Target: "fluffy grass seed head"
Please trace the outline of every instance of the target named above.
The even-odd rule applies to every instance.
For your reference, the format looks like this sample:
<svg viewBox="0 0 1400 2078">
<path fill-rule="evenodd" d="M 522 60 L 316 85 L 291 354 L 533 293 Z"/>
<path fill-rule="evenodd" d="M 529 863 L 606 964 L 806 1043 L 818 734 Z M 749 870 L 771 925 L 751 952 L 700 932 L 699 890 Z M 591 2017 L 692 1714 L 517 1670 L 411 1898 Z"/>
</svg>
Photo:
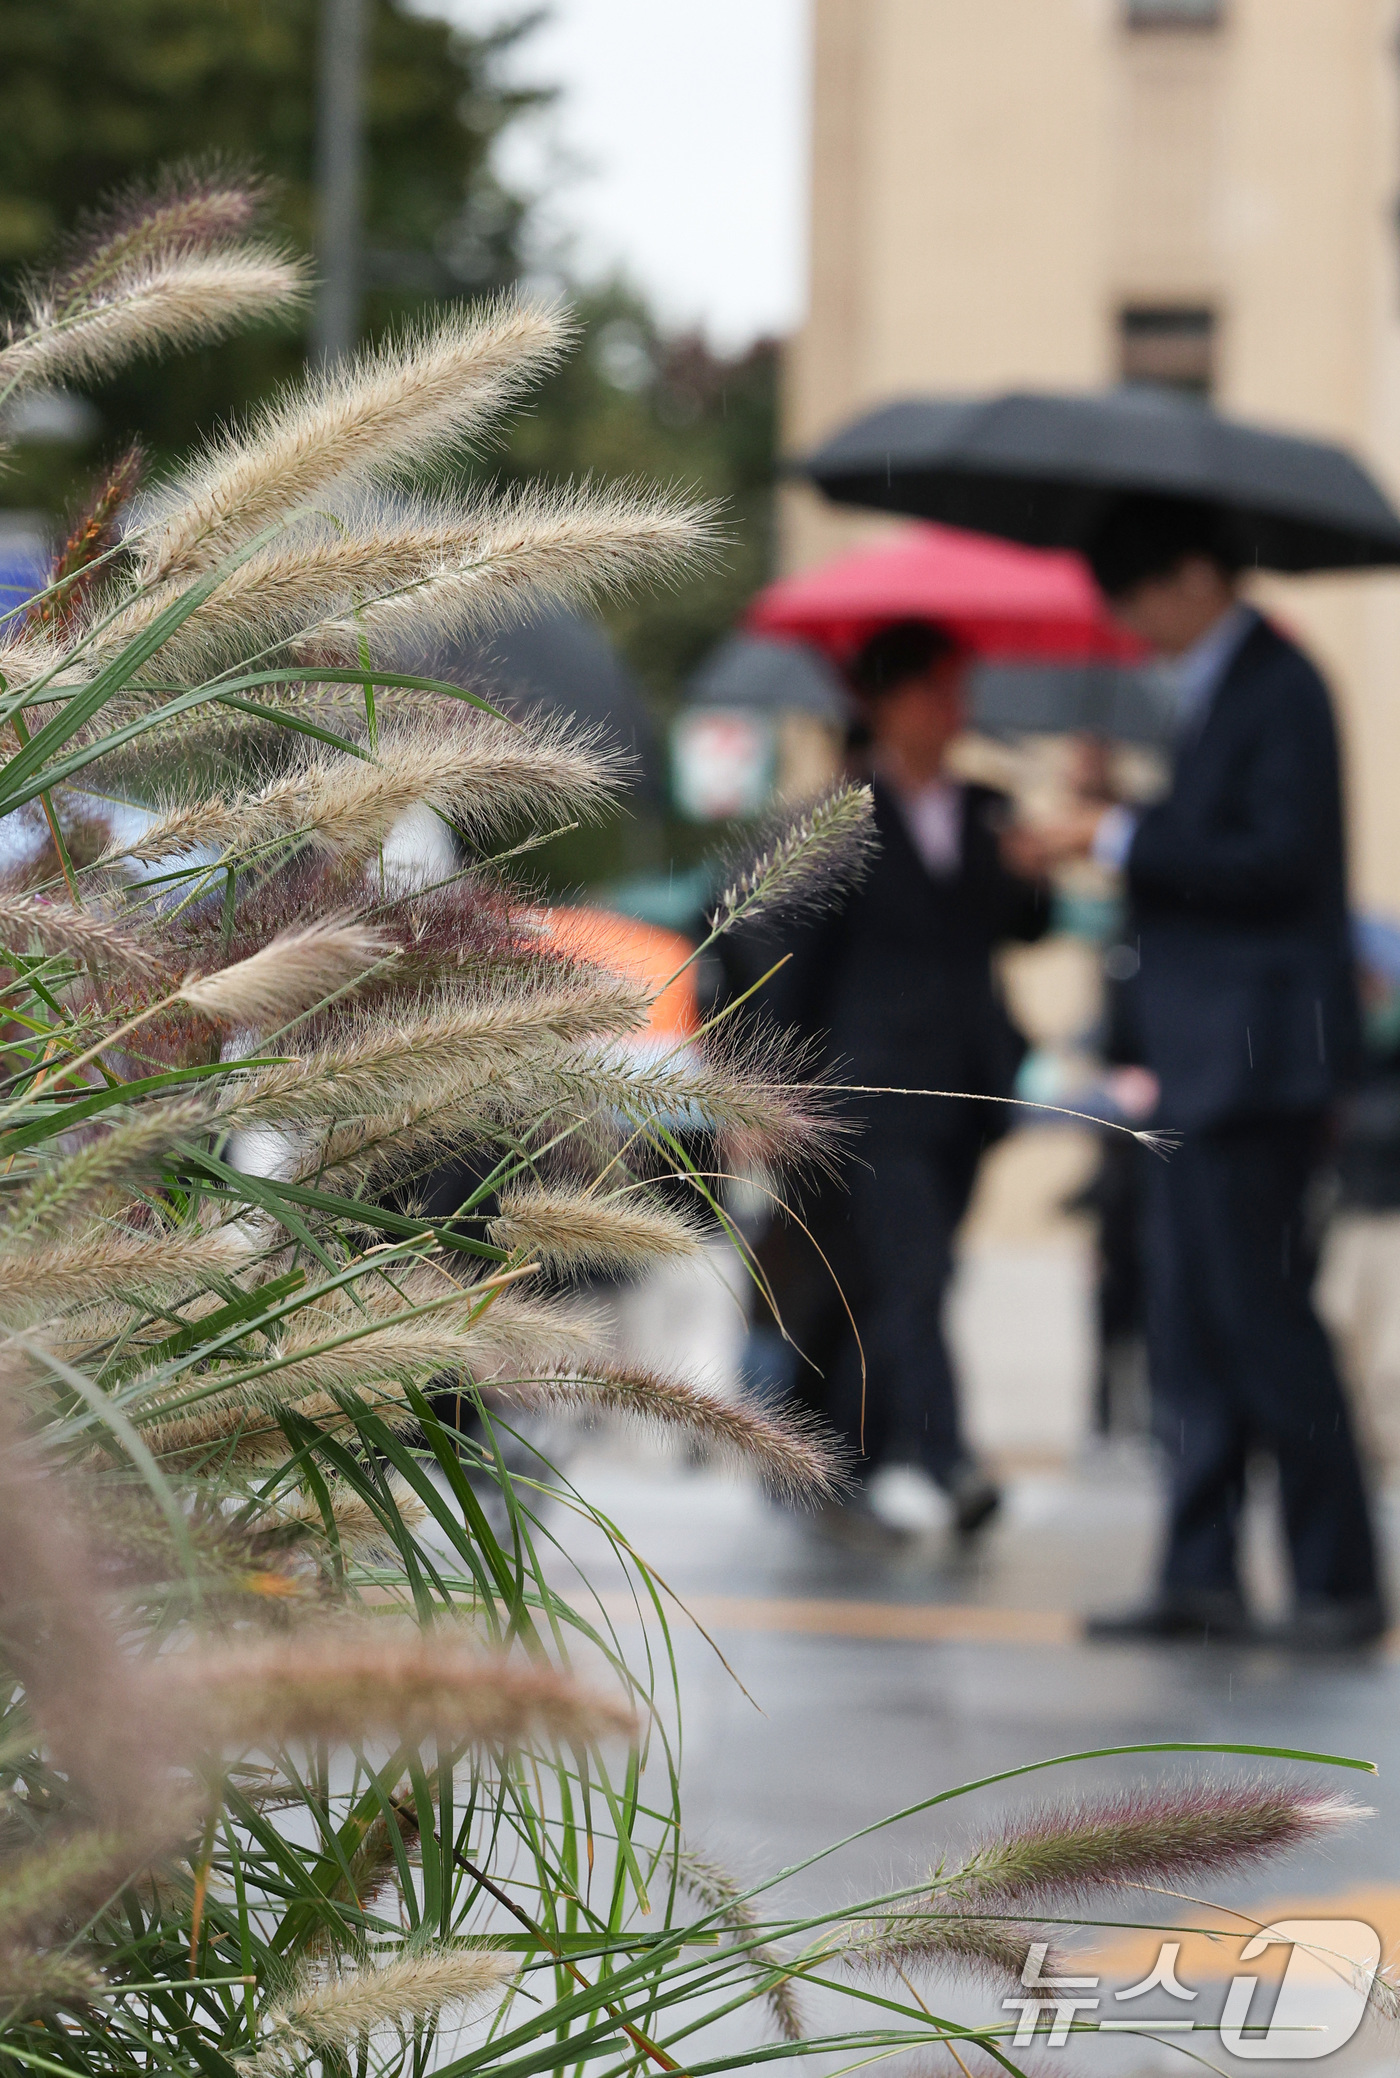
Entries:
<svg viewBox="0 0 1400 2078">
<path fill-rule="evenodd" d="M 204 846 L 231 856 L 248 856 L 289 841 L 304 843 L 346 864 L 369 860 L 404 813 L 424 803 L 477 840 L 527 817 L 544 824 L 596 818 L 616 792 L 625 766 L 618 757 L 544 719 L 523 727 L 482 718 L 450 728 L 437 721 L 387 728 L 372 758 L 311 757 L 258 790 L 225 797 L 210 795 L 172 802 L 133 842 L 116 845 L 108 856 L 154 864 Z"/>
<path fill-rule="evenodd" d="M 516 1404 L 571 1409 L 584 1414 L 620 1416 L 665 1430 L 684 1432 L 733 1465 L 755 1473 L 769 1491 L 794 1503 L 815 1505 L 842 1494 L 849 1482 L 838 1441 L 815 1420 L 795 1411 L 761 1414 L 722 1399 L 690 1381 L 638 1366 L 595 1364 L 578 1374 L 491 1380 L 488 1398 Z"/>
<path fill-rule="evenodd" d="M 711 917 L 711 929 L 721 933 L 744 921 L 774 920 L 824 908 L 837 901 L 866 871 L 875 846 L 873 795 L 869 786 L 842 784 L 798 811 L 763 837 L 744 863 L 733 870 Z"/>
<path fill-rule="evenodd" d="M 166 491 L 148 516 L 140 549 L 141 573 L 146 582 L 176 577 L 207 566 L 261 529 L 334 486 L 386 478 L 442 460 L 465 444 L 557 362 L 572 336 L 567 318 L 526 301 L 506 296 L 483 310 L 442 312 L 416 330 L 312 375 L 259 410 L 246 430 L 217 441 Z"/>
<path fill-rule="evenodd" d="M 717 1918 L 721 1927 L 745 1945 L 748 1967 L 765 1982 L 762 1994 L 782 2040 L 793 2042 L 804 2040 L 805 2030 L 800 2006 L 785 1958 L 777 1949 L 757 1939 L 757 1917 L 734 1876 L 712 1858 L 683 1845 L 671 1858 L 678 1884 Z"/>
<path fill-rule="evenodd" d="M 314 1740 L 353 1744 L 379 1739 L 419 1744 L 429 1739 L 496 1749 L 519 1746 L 538 1736 L 575 1745 L 611 1735 L 635 1735 L 636 1717 L 623 1701 L 584 1688 L 549 1667 L 491 1657 L 447 1633 L 396 1633 L 369 1624 L 232 1646 L 222 1652 L 167 1655 L 160 1674 L 160 1696 L 175 1720 L 219 1743 L 244 1748 Z"/>
<path fill-rule="evenodd" d="M 12 1246 L 17 1240 L 72 1227 L 77 1220 L 93 1216 L 109 1199 L 136 1191 L 157 1171 L 176 1144 L 208 1127 L 210 1105 L 197 1096 L 148 1103 L 115 1120 L 74 1151 L 62 1156 L 11 1196 L 0 1197 L 0 1248 Z M 0 1287 L 3 1283 L 3 1262 L 0 1258 Z"/>
<path fill-rule="evenodd" d="M 984 1916 L 945 1905 L 925 1911 L 902 1910 L 880 1915 L 847 1928 L 838 1952 L 846 1964 L 863 1972 L 894 1971 L 906 1974 L 912 1967 L 966 1971 L 1002 1987 L 1020 1980 L 1035 1930 L 1010 1919 Z"/>
<path fill-rule="evenodd" d="M 39 305 L 0 351 L 0 390 L 10 393 L 35 386 L 107 376 L 137 358 L 170 348 L 209 344 L 248 323 L 293 313 L 305 302 L 309 277 L 304 265 L 273 247 L 252 246 L 208 253 L 158 255 L 119 274 L 113 284 L 61 315 Z"/>
<path fill-rule="evenodd" d="M 618 1193 L 602 1196 L 587 1190 L 537 1186 L 511 1188 L 499 1193 L 499 1214 L 488 1226 L 489 1239 L 508 1250 L 522 1250 L 552 1271 L 576 1274 L 590 1269 L 635 1273 L 658 1261 L 693 1259 L 701 1252 L 702 1234 L 696 1224 L 649 1194 Z"/>
<path fill-rule="evenodd" d="M 0 941 L 9 951 L 29 953 L 36 944 L 45 955 L 68 958 L 86 967 L 142 977 L 153 972 L 158 964 L 154 949 L 131 928 L 96 906 L 79 908 L 66 901 L 33 894 L 0 891 Z"/>
<path fill-rule="evenodd" d="M 376 2028 L 390 2026 L 404 2031 L 453 2011 L 466 2012 L 503 1988 L 519 1972 L 519 1962 L 507 1954 L 477 1947 L 410 1952 L 394 1961 L 336 1973 L 308 1983 L 269 2014 L 270 2029 L 258 2057 L 242 2061 L 242 2070 L 272 2073 L 301 2065 L 306 2047 L 318 2052 L 351 2050 Z"/>
<path fill-rule="evenodd" d="M 231 1227 L 209 1230 L 139 1231 L 119 1226 L 97 1225 L 71 1238 L 36 1246 L 27 1243 L 0 1250 L 0 1310 L 10 1326 L 19 1326 L 87 1303 L 109 1301 L 143 1304 L 185 1290 L 197 1290 L 237 1269 L 247 1256 L 247 1241 Z"/>
<path fill-rule="evenodd" d="M 938 1886 L 938 1891 L 984 1908 L 994 1904 L 1040 1908 L 1123 1886 L 1177 1886 L 1239 1869 L 1326 1833 L 1363 1815 L 1356 1803 L 1338 1793 L 1291 1784 L 1240 1780 L 1162 1785 L 1044 1809 L 974 1852 Z"/>
<path fill-rule="evenodd" d="M 275 1027 L 347 989 L 378 963 L 393 956 L 393 946 L 384 936 L 364 924 L 325 919 L 291 931 L 242 960 L 209 975 L 188 977 L 180 988 L 180 1001 L 215 1023 L 264 1028 Z"/>
</svg>

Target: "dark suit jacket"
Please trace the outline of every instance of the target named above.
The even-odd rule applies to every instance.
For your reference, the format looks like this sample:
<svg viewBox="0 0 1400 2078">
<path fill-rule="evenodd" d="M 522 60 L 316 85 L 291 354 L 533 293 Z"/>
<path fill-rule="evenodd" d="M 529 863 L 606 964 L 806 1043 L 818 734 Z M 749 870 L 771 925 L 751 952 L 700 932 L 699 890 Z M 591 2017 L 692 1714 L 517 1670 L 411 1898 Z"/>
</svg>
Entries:
<svg viewBox="0 0 1400 2078">
<path fill-rule="evenodd" d="M 1335 725 L 1327 689 L 1308 658 L 1262 620 L 1244 639 L 1198 730 L 1180 746 L 1171 792 L 1140 821 L 1126 864 L 1132 919 L 1140 953 L 1135 1012 L 1144 1058 L 1162 1082 L 1161 1122 L 1170 1127 L 1197 1131 L 1255 1115 L 1323 1108 L 1355 1067 L 1359 1029 L 1347 919 L 1343 816 Z"/>
<path fill-rule="evenodd" d="M 874 790 L 878 850 L 869 873 L 839 909 L 790 941 L 794 957 L 777 979 L 771 1007 L 781 1020 L 816 1038 L 823 1061 L 842 1082 L 913 1088 L 938 1088 L 1001 1096 L 1008 1094 L 1025 1045 L 1008 1018 L 992 971 L 991 954 L 1006 939 L 1036 939 L 1046 927 L 1048 909 L 1044 891 L 1005 871 L 996 839 L 1004 798 L 980 786 L 964 787 L 960 867 L 947 877 L 929 874 L 918 857 L 894 797 L 878 782 Z M 1005 1125 L 1004 1117 L 988 1118 L 991 1107 L 880 1097 L 855 1104 L 875 1133 L 910 1130 L 922 1137 L 984 1137 Z"/>
</svg>

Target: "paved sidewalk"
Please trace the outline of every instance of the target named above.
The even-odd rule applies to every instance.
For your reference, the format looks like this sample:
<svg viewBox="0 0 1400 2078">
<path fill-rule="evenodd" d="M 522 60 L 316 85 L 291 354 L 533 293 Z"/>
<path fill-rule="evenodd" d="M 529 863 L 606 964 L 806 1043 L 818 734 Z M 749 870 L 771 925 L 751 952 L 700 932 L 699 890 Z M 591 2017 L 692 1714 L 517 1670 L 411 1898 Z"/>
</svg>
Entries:
<svg viewBox="0 0 1400 2078">
<path fill-rule="evenodd" d="M 578 1492 L 620 1526 L 714 1641 L 681 1616 L 674 1625 L 683 1698 L 686 1821 L 691 1837 L 752 1877 L 790 1864 L 941 1789 L 1049 1756 L 1113 1745 L 1166 1740 L 1282 1745 L 1376 1760 L 1380 1779 L 1323 1768 L 1317 1779 L 1358 1792 L 1379 1814 L 1260 1878 L 1209 1887 L 1212 1901 L 1267 1919 L 1337 1913 L 1373 1924 L 1400 1955 L 1400 1795 L 1400 1658 L 1390 1646 L 1371 1658 L 1303 1663 L 1258 1648 L 1091 1648 L 1078 1638 L 1081 1611 L 1128 1597 L 1147 1580 L 1157 1508 L 1144 1456 L 1119 1448 L 1075 1467 L 1012 1474 L 1004 1518 L 969 1555 L 940 1539 L 890 1555 L 854 1551 L 727 1477 L 600 1438 L 585 1444 L 570 1467 Z M 945 1848 L 1037 1799 L 1178 1774 L 1187 1762 L 1156 1758 L 1084 1763 L 994 1790 L 861 1841 L 794 1881 L 792 1896 L 816 1902 L 915 1877 Z M 627 1637 L 636 1615 L 609 1580 L 603 1540 L 573 1526 L 565 1541 Z M 1104 2070 L 1154 2070 L 1181 2049 L 1128 2038 L 1075 2050 Z M 1371 2021 L 1330 2069 L 1351 2074 L 1394 2059 Z M 1214 1973 L 1218 2007 L 1240 1939 L 1183 1951 L 1196 1972 Z M 1201 1924 L 1200 1910 L 1152 1898 L 1121 1916 Z M 1266 1587 L 1274 1570 L 1267 1539 L 1254 1524 L 1255 1570 Z M 1141 1959 L 1119 1936 L 1118 1976 Z M 1228 1772 L 1250 1762 L 1194 1763 Z M 1201 2044 L 1217 2065 L 1221 2045 Z"/>
</svg>

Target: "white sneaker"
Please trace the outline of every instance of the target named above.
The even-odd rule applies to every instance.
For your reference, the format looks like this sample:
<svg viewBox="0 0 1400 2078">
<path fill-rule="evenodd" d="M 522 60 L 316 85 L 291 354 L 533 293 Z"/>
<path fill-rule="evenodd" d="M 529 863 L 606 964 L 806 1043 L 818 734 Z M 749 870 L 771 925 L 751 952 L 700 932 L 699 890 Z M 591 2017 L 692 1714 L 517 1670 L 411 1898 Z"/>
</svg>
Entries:
<svg viewBox="0 0 1400 2078">
<path fill-rule="evenodd" d="M 865 1489 L 865 1501 L 870 1514 L 887 1530 L 906 1535 L 925 1535 L 948 1528 L 952 1518 L 952 1505 L 926 1471 L 917 1465 L 896 1463 L 882 1466 L 872 1475 Z"/>
</svg>

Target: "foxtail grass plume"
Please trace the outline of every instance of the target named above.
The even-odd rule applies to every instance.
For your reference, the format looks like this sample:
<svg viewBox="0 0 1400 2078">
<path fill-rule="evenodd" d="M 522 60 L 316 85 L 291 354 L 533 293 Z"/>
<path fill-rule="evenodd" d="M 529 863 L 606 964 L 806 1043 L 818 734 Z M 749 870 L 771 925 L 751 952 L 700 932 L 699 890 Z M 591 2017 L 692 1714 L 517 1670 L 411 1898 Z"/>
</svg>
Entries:
<svg viewBox="0 0 1400 2078">
<path fill-rule="evenodd" d="M 603 1195 L 580 1189 L 516 1187 L 499 1193 L 499 1214 L 488 1226 L 489 1237 L 504 1249 L 523 1251 L 551 1270 L 574 1273 L 589 1269 L 637 1272 L 655 1262 L 694 1258 L 701 1251 L 702 1235 L 698 1226 L 650 1194 L 618 1193 Z"/>
<path fill-rule="evenodd" d="M 146 525 L 140 551 L 141 574 L 146 582 L 181 576 L 207 566 L 268 525 L 334 486 L 386 478 L 443 460 L 466 443 L 559 360 L 571 336 L 567 318 L 512 297 L 480 310 L 447 312 L 403 337 L 316 373 L 257 412 L 246 431 L 217 441 L 161 497 Z"/>
<path fill-rule="evenodd" d="M 763 1980 L 763 1997 L 782 2038 L 790 2043 L 803 2040 L 805 2032 L 800 2006 L 785 1957 L 778 1950 L 758 1938 L 757 1917 L 735 1878 L 717 1862 L 685 1845 L 671 1857 L 678 1884 L 706 1908 L 722 1928 L 745 1946 L 748 1967 Z"/>
<path fill-rule="evenodd" d="M 788 917 L 830 905 L 865 872 L 875 846 L 873 795 L 869 787 L 843 784 L 802 809 L 770 833 L 732 875 L 711 916 L 711 929 L 719 934 L 744 921 Z"/>
<path fill-rule="evenodd" d="M 362 1491 L 343 1480 L 327 1480 L 324 1487 L 331 1524 L 317 1494 L 301 1486 L 278 1494 L 271 1506 L 257 1513 L 253 1526 L 261 1533 L 304 1532 L 323 1542 L 333 1538 L 345 1556 L 360 1563 L 394 1556 L 395 1540 L 381 1513 Z M 388 1477 L 389 1511 L 410 1534 L 428 1519 L 429 1509 L 419 1494 L 400 1474 Z"/>
<path fill-rule="evenodd" d="M 903 1910 L 873 1917 L 847 1930 L 838 1952 L 845 1963 L 863 1971 L 893 1970 L 902 1974 L 913 1968 L 962 1969 L 1004 1987 L 1020 1979 L 1035 1930 L 1008 1918 L 983 1917 L 945 1905 L 922 1912 Z M 1058 1967 L 1050 1962 L 1046 1972 Z"/>
<path fill-rule="evenodd" d="M 850 1483 L 837 1439 L 814 1420 L 796 1411 L 761 1414 L 722 1399 L 691 1382 L 642 1367 L 597 1364 L 584 1374 L 490 1381 L 489 1397 L 506 1403 L 571 1409 L 582 1413 L 618 1415 L 660 1428 L 685 1433 L 724 1459 L 756 1474 L 767 1490 L 791 1502 L 814 1505 L 838 1496 Z"/>
<path fill-rule="evenodd" d="M 247 1255 L 246 1243 L 232 1229 L 139 1231 L 120 1226 L 98 1225 L 69 1239 L 36 1246 L 22 1245 L 0 1250 L 0 1305 L 7 1323 L 18 1326 L 92 1301 L 152 1302 L 183 1289 L 196 1290 L 235 1270 Z"/>
<path fill-rule="evenodd" d="M 495 1658 L 449 1634 L 396 1632 L 368 1623 L 230 1647 L 222 1652 L 166 1655 L 154 1687 L 175 1723 L 221 1744 L 242 1748 L 315 1740 L 355 1744 L 371 1740 L 419 1744 L 429 1739 L 494 1748 L 519 1746 L 537 1737 L 574 1744 L 637 1732 L 635 1713 L 622 1699 L 589 1690 L 547 1666 Z"/>
<path fill-rule="evenodd" d="M 385 937 L 363 924 L 334 920 L 312 923 L 282 936 L 261 950 L 211 975 L 188 977 L 179 990 L 180 1001 L 215 1023 L 266 1028 L 278 1025 L 346 990 L 378 964 L 393 955 L 393 947 Z"/>
<path fill-rule="evenodd" d="M 134 842 L 116 846 L 108 856 L 155 864 L 205 846 L 233 856 L 249 856 L 290 839 L 305 842 L 344 861 L 369 860 L 405 811 L 425 803 L 477 839 L 527 815 L 560 823 L 596 816 L 616 790 L 622 773 L 618 759 L 577 738 L 565 743 L 558 728 L 545 722 L 526 729 L 484 719 L 454 729 L 425 725 L 388 730 L 373 756 L 361 759 L 316 757 L 257 791 L 229 797 L 209 796 L 169 805 Z"/>
<path fill-rule="evenodd" d="M 352 504 L 343 516 L 309 518 L 230 569 L 217 588 L 169 635 L 160 652 L 163 670 L 200 670 L 294 640 L 310 662 L 356 665 L 371 638 L 376 656 L 411 643 L 416 654 L 434 641 L 487 631 L 532 605 L 579 604 L 620 592 L 642 578 L 676 579 L 710 552 L 714 535 L 712 511 L 670 495 L 582 487 L 515 492 L 467 507 L 443 502 Z M 142 588 L 101 632 L 104 653 L 143 632 L 179 593 L 168 584 Z"/>
<path fill-rule="evenodd" d="M 145 454 L 140 444 L 133 444 L 112 464 L 85 508 L 71 526 L 53 564 L 48 586 L 28 607 L 21 627 L 28 633 L 66 633 L 78 619 L 92 588 L 105 576 L 102 566 L 118 545 L 124 509 L 138 488 L 145 466 Z"/>
<path fill-rule="evenodd" d="M 396 1017 L 368 1016 L 334 1027 L 313 1050 L 273 1067 L 251 1071 L 227 1093 L 222 1116 L 228 1124 L 299 1124 L 362 1113 L 391 1121 L 420 1102 L 441 1104 L 494 1077 L 506 1076 L 534 1050 L 641 1028 L 646 1012 L 646 994 L 621 978 L 598 975 L 564 987 L 521 991 L 468 1002 L 447 995 L 402 1007 Z"/>
<path fill-rule="evenodd" d="M 0 1201 L 0 1240 L 7 1242 L 72 1226 L 80 1219 L 90 1217 L 115 1196 L 133 1193 L 157 1173 L 174 1148 L 209 1125 L 210 1106 L 198 1096 L 172 1099 L 136 1108 L 125 1118 L 119 1117 L 77 1150 L 42 1170 L 35 1180 Z"/>
<path fill-rule="evenodd" d="M 108 1989 L 96 1968 L 77 1954 L 58 1952 L 42 1952 L 21 1946 L 0 1947 L 0 2019 L 11 2025 L 27 2014 L 77 2007 L 88 2008 Z"/>
<path fill-rule="evenodd" d="M 135 183 L 86 215 L 65 242 L 56 265 L 27 284 L 31 311 L 47 309 L 62 315 L 112 287 L 134 268 L 221 247 L 254 231 L 267 205 L 267 185 L 254 175 L 225 164 L 214 162 L 164 168 L 152 181 Z"/>
<path fill-rule="evenodd" d="M 69 902 L 38 895 L 0 892 L 0 941 L 8 950 L 28 953 L 36 943 L 45 955 L 69 958 L 84 966 L 141 976 L 153 972 L 158 962 L 151 946 L 130 928 L 96 906 L 77 908 Z"/>
<path fill-rule="evenodd" d="M 1045 1809 L 976 1850 L 936 1886 L 936 1895 L 952 1895 L 985 1909 L 993 1904 L 1040 1908 L 1075 1901 L 1116 1886 L 1177 1886 L 1245 1867 L 1357 1820 L 1362 1809 L 1333 1791 L 1307 1789 L 1297 1784 L 1247 1781 L 1166 1785 Z"/>
<path fill-rule="evenodd" d="M 367 596 L 352 615 L 309 631 L 311 641 L 346 663 L 353 663 L 366 634 L 396 650 L 488 631 L 519 613 L 523 605 L 579 605 L 621 592 L 639 580 L 677 580 L 709 558 L 716 538 L 713 507 L 688 503 L 673 495 L 600 491 L 586 484 L 552 491 L 510 494 L 473 517 L 470 537 L 396 588 Z"/>
<path fill-rule="evenodd" d="M 40 301 L 0 351 L 0 393 L 11 394 L 26 387 L 108 376 L 134 360 L 167 348 L 210 344 L 246 323 L 291 315 L 305 303 L 309 277 L 304 266 L 273 247 L 250 246 L 205 254 L 156 256 L 119 273 L 109 287 L 96 290 L 61 315 Z"/>
<path fill-rule="evenodd" d="M 502 1989 L 519 1972 L 519 1962 L 507 1954 L 484 1947 L 411 1951 L 395 1961 L 344 1971 L 307 1984 L 269 2014 L 270 2031 L 257 2058 L 241 2060 L 241 2070 L 273 2073 L 302 2065 L 307 2050 L 349 2052 L 376 2028 L 390 2026 L 405 2030 L 453 2012 L 466 2012 Z"/>
</svg>

